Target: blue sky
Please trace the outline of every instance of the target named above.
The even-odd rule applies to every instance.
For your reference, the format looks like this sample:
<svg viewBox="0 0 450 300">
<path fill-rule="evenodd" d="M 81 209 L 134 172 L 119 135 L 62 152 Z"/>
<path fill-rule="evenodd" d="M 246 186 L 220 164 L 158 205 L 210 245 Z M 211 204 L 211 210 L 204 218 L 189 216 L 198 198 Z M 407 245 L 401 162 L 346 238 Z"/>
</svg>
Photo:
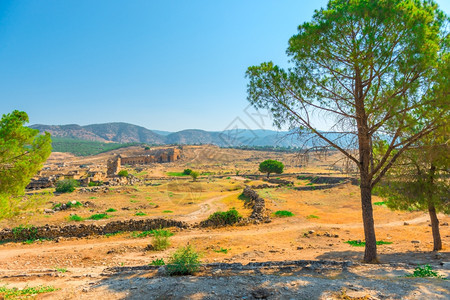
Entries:
<svg viewBox="0 0 450 300">
<path fill-rule="evenodd" d="M 14 1 L 0 0 L 0 113 L 5 114 L 15 109 L 24 110 L 29 114 L 31 124 L 87 124 L 111 122 L 127 122 L 153 129 L 175 131 L 190 128 L 221 130 L 235 126 L 243 128 L 270 128 L 270 122 L 264 118 L 252 116 L 253 109 L 247 109 L 245 71 L 248 66 L 271 60 L 284 66 L 287 60 L 285 52 L 289 38 L 296 33 L 298 25 L 311 19 L 314 10 L 326 5 L 326 0 L 284 0 L 280 1 L 246 0 L 170 0 L 138 1 L 92 0 Z M 450 9 L 450 1 L 437 1 L 448 15 Z"/>
</svg>

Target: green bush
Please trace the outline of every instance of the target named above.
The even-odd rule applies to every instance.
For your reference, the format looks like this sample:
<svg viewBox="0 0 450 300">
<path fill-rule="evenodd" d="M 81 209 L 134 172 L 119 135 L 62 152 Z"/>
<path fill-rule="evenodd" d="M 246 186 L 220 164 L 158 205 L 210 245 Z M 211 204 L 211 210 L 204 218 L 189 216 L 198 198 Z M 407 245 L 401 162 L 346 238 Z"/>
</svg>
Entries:
<svg viewBox="0 0 450 300">
<path fill-rule="evenodd" d="M 190 175 L 192 172 L 192 170 L 190 169 L 184 169 L 183 174 L 186 175 Z"/>
<path fill-rule="evenodd" d="M 129 175 L 127 170 L 122 170 L 118 172 L 118 176 L 123 177 L 128 177 L 128 175 Z"/>
<path fill-rule="evenodd" d="M 344 242 L 347 243 L 352 246 L 359 247 L 364 247 L 366 243 L 364 241 L 356 240 L 351 240 Z M 392 242 L 388 242 L 380 240 L 381 241 L 377 241 L 376 244 L 379 245 L 392 244 Z"/>
<path fill-rule="evenodd" d="M 169 237 L 167 236 L 162 235 L 158 234 L 154 234 L 152 238 L 152 250 L 158 251 L 162 251 L 167 249 L 170 245 Z"/>
<path fill-rule="evenodd" d="M 200 254 L 190 245 L 185 246 L 187 247 L 182 247 L 177 250 L 172 256 L 169 260 L 167 267 L 167 272 L 170 276 L 177 275 L 191 275 L 198 271 L 200 266 Z"/>
<path fill-rule="evenodd" d="M 110 216 L 105 213 L 103 214 L 96 214 L 92 215 L 87 219 L 93 220 L 97 220 L 110 218 Z"/>
<path fill-rule="evenodd" d="M 191 171 L 190 176 L 192 177 L 193 181 L 196 181 L 200 174 L 198 173 L 200 172 L 195 171 Z"/>
<path fill-rule="evenodd" d="M 416 267 L 413 273 L 414 274 L 406 275 L 406 277 L 418 277 L 422 278 L 429 277 L 433 277 L 443 279 L 447 279 L 437 273 L 438 272 L 433 271 L 431 266 L 427 264 L 427 265 L 420 266 L 420 265 Z"/>
<path fill-rule="evenodd" d="M 106 210 L 107 214 L 109 212 L 116 212 L 117 210 L 113 208 L 110 208 Z"/>
<path fill-rule="evenodd" d="M 103 181 L 92 181 L 88 183 L 88 186 L 91 187 L 95 186 L 99 186 L 103 185 Z"/>
<path fill-rule="evenodd" d="M 68 217 L 69 221 L 77 221 L 75 222 L 83 221 L 83 218 L 75 214 L 76 215 L 72 215 Z"/>
<path fill-rule="evenodd" d="M 147 215 L 143 212 L 137 212 L 136 211 L 135 216 L 145 216 Z"/>
<path fill-rule="evenodd" d="M 233 208 L 225 212 L 216 212 L 210 215 L 208 219 L 209 220 L 213 221 L 216 225 L 231 225 L 237 223 L 241 218 L 242 217 L 237 210 Z"/>
<path fill-rule="evenodd" d="M 70 193 L 74 191 L 79 185 L 79 183 L 77 180 L 71 179 L 65 179 L 57 182 L 56 181 L 56 186 L 55 191 L 59 193 Z"/>
<path fill-rule="evenodd" d="M 295 215 L 292 212 L 284 210 L 280 210 L 273 213 L 274 216 L 279 217 L 291 217 Z"/>
<path fill-rule="evenodd" d="M 161 266 L 165 265 L 165 263 L 163 259 L 154 259 L 156 260 L 152 260 L 152 261 L 149 265 L 157 266 Z"/>
<path fill-rule="evenodd" d="M 319 219 L 319 216 L 313 215 L 309 215 L 305 217 L 308 219 Z"/>
<path fill-rule="evenodd" d="M 21 289 L 13 288 L 9 288 L 5 286 L 0 286 L 0 298 L 3 299 L 30 299 L 31 297 L 35 298 L 37 294 L 52 292 L 57 290 L 59 290 L 51 286 L 44 286 L 40 285 L 42 286 L 30 287 L 26 286 L 25 288 Z"/>
</svg>

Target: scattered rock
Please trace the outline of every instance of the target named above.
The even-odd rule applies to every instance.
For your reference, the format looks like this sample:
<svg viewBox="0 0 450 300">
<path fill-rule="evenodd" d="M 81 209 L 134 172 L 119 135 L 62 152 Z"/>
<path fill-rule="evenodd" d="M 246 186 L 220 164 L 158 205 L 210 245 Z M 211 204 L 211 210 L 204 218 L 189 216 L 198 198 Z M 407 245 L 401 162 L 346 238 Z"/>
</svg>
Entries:
<svg viewBox="0 0 450 300">
<path fill-rule="evenodd" d="M 416 244 L 420 244 L 421 242 L 417 240 L 412 240 L 411 243 Z"/>
<path fill-rule="evenodd" d="M 410 224 L 408 222 L 404 222 L 404 223 L 402 224 L 406 226 Z"/>
</svg>

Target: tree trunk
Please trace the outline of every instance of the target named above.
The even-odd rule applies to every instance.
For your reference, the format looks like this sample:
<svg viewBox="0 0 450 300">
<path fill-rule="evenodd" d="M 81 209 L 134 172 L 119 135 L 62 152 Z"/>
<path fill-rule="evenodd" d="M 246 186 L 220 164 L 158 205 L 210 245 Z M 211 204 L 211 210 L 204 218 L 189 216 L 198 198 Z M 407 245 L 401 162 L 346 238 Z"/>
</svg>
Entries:
<svg viewBox="0 0 450 300">
<path fill-rule="evenodd" d="M 267 179 L 269 179 L 269 177 L 270 173 L 267 174 Z"/>
<path fill-rule="evenodd" d="M 440 235 L 439 226 L 439 221 L 437 217 L 435 206 L 431 203 L 428 204 L 428 209 L 431 221 L 432 232 L 433 238 L 434 248 L 433 246 L 433 251 L 437 251 L 442 250 L 442 243 Z"/>
<path fill-rule="evenodd" d="M 378 263 L 377 254 L 376 236 L 375 231 L 374 224 L 371 189 L 370 186 L 365 186 L 361 184 L 360 191 L 361 189 L 361 194 L 362 214 L 364 229 L 365 240 L 366 244 L 365 245 L 364 262 L 369 263 Z"/>
</svg>

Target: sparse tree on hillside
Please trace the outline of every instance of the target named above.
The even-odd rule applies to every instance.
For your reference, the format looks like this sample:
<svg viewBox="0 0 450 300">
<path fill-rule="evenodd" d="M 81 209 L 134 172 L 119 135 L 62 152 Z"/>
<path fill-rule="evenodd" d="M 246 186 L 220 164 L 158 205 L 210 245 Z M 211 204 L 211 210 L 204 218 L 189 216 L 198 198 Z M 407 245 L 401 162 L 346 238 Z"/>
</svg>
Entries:
<svg viewBox="0 0 450 300">
<path fill-rule="evenodd" d="M 267 173 L 267 178 L 269 178 L 271 172 L 272 173 L 279 174 L 283 173 L 284 165 L 283 163 L 275 160 L 269 160 L 271 159 L 267 160 L 266 160 L 260 163 L 259 167 L 259 171 L 263 173 Z"/>
<path fill-rule="evenodd" d="M 50 134 L 39 135 L 39 131 L 23 125 L 29 121 L 28 116 L 25 112 L 15 110 L 9 114 L 3 115 L 0 121 L 0 218 L 8 215 L 15 203 L 19 199 L 15 197 L 22 195 L 31 178 L 41 169 L 51 152 L 51 141 Z"/>
<path fill-rule="evenodd" d="M 312 21 L 299 26 L 299 32 L 290 39 L 287 52 L 293 65 L 291 69 L 285 70 L 269 62 L 250 67 L 246 74 L 250 81 L 248 87 L 248 99 L 255 107 L 270 109 L 274 117 L 274 123 L 280 127 L 285 124 L 300 131 L 315 134 L 324 145 L 336 148 L 355 164 L 359 170 L 362 212 L 366 245 L 364 256 L 364 262 L 377 262 L 377 253 L 371 194 L 374 187 L 399 157 L 417 141 L 437 128 L 437 120 L 448 116 L 448 91 L 448 80 L 441 81 L 448 56 L 448 34 L 444 32 L 448 18 L 433 1 L 388 0 L 384 1 L 372 0 L 363 1 L 331 0 L 325 9 L 316 11 Z M 333 140 L 318 129 L 318 117 L 335 120 L 334 130 L 342 132 L 339 138 Z M 374 162 L 372 148 L 383 141 L 388 141 L 379 160 Z M 414 134 L 404 134 L 408 128 L 414 128 Z M 356 156 L 350 149 L 358 149 Z M 445 88 L 437 88 L 442 83 Z"/>
<path fill-rule="evenodd" d="M 443 126 L 440 131 L 438 130 L 420 141 L 415 148 L 409 151 L 398 160 L 387 174 L 377 189 L 380 194 L 388 199 L 387 206 L 393 209 L 406 210 L 419 210 L 428 211 L 430 217 L 433 237 L 433 251 L 442 250 L 442 242 L 439 229 L 439 221 L 437 216 L 437 212 L 450 213 L 450 188 L 448 180 L 450 173 L 449 167 L 450 163 L 450 146 L 448 133 Z"/>
<path fill-rule="evenodd" d="M 196 181 L 200 174 L 198 174 L 200 173 L 196 171 L 192 171 L 188 174 L 191 176 L 194 182 L 195 181 Z"/>
</svg>

